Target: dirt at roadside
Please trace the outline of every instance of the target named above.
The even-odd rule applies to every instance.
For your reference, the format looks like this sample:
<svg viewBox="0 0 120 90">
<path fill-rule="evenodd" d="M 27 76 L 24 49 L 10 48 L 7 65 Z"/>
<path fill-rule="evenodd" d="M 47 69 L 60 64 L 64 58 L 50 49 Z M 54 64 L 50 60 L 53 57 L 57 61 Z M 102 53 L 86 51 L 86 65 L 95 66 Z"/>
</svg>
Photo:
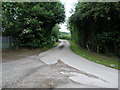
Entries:
<svg viewBox="0 0 120 90">
<path fill-rule="evenodd" d="M 5 62 L 13 61 L 14 60 L 18 60 L 22 58 L 26 58 L 25 57 L 33 55 L 38 54 L 48 49 L 44 48 L 41 48 L 39 49 L 31 49 L 33 50 L 28 49 L 24 49 L 14 50 L 10 49 L 8 50 L 2 51 L 2 60 L 3 64 Z"/>
<path fill-rule="evenodd" d="M 12 65 L 7 65 L 5 64 L 3 68 L 4 68 L 4 71 L 3 76 L 4 74 L 3 81 L 3 85 L 2 83 L 3 88 L 64 88 L 62 87 L 69 88 L 74 88 L 79 87 L 77 88 L 88 87 L 92 87 L 97 88 L 97 86 L 85 85 L 81 83 L 76 82 L 69 78 L 70 77 L 75 76 L 74 73 L 83 74 L 83 72 L 66 64 L 60 60 L 54 64 L 45 64 L 43 63 L 39 60 L 37 60 L 39 58 L 36 56 L 32 56 L 34 57 L 29 57 L 29 59 L 34 59 L 32 60 L 21 61 L 12 62 L 14 63 L 13 67 L 9 68 L 9 71 L 7 68 Z M 19 65 L 15 65 L 18 63 L 19 62 Z M 85 76 L 88 74 L 84 74 Z M 8 71 L 9 73 L 9 74 L 7 73 Z M 10 69 L 13 68 L 15 69 Z M 28 59 L 27 57 L 26 59 Z M 36 58 L 36 61 L 35 59 Z"/>
</svg>

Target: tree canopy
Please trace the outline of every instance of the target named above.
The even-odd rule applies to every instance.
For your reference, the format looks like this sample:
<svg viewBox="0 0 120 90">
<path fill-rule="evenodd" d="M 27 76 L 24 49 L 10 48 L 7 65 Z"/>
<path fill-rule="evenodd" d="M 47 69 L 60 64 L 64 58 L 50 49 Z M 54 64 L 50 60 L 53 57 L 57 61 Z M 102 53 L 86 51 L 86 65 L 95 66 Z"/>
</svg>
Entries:
<svg viewBox="0 0 120 90">
<path fill-rule="evenodd" d="M 9 35 L 13 37 L 15 41 L 16 44 L 23 47 L 35 48 L 39 47 L 43 47 L 52 45 L 52 31 L 53 27 L 57 24 L 62 23 L 64 22 L 65 16 L 64 5 L 59 2 L 24 2 L 3 2 L 2 4 L 2 8 L 3 24 L 2 29 L 3 35 Z"/>
</svg>

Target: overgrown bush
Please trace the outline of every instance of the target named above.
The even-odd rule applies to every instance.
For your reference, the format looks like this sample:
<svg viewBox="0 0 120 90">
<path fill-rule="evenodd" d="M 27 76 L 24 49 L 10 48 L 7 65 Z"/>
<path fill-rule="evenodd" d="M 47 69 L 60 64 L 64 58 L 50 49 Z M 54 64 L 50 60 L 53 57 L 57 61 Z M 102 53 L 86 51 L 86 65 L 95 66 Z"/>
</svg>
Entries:
<svg viewBox="0 0 120 90">
<path fill-rule="evenodd" d="M 49 46 L 53 45 L 52 32 L 53 27 L 57 24 L 64 22 L 65 15 L 64 6 L 59 2 L 39 2 L 41 3 L 35 2 L 3 2 L 2 5 L 2 16 L 3 18 L 2 25 L 3 23 L 2 28 L 3 35 L 10 36 L 11 36 L 17 40 L 19 41 L 19 46 L 21 47 L 36 48 Z"/>
<path fill-rule="evenodd" d="M 102 2 L 96 3 L 89 2 L 82 3 L 84 2 L 79 2 L 76 6 L 75 12 L 74 13 L 69 19 L 69 23 L 68 27 L 71 31 L 71 36 L 73 41 L 86 48 L 89 50 L 99 53 L 114 53 L 119 56 L 118 54 L 120 54 L 120 30 L 119 32 L 120 24 L 119 26 L 120 20 L 120 15 L 119 17 L 120 9 L 120 3 L 118 2 L 110 3 L 112 2 Z"/>
<path fill-rule="evenodd" d="M 53 43 L 58 41 L 59 39 L 59 32 L 60 26 L 57 24 L 53 27 L 52 32 L 52 39 Z"/>
</svg>

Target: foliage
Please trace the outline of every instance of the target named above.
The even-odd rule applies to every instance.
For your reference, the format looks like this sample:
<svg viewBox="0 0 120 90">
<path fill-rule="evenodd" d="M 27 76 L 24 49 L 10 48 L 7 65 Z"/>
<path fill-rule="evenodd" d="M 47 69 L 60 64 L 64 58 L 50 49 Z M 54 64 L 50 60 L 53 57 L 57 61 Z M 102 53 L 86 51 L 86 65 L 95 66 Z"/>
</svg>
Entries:
<svg viewBox="0 0 120 90">
<path fill-rule="evenodd" d="M 81 3 L 79 2 L 76 6 L 76 8 L 74 14 L 70 17 L 68 22 L 69 22 L 68 28 L 71 30 L 72 38 L 72 40 L 84 47 L 88 49 L 89 50 L 94 51 L 98 53 L 114 53 L 119 56 L 118 54 L 120 53 L 120 34 L 119 30 L 120 16 L 120 4 L 119 2 L 115 2 L 113 3 L 109 2 L 103 3 L 104 2 L 98 3 L 93 2 L 95 3 L 89 2 Z"/>
<path fill-rule="evenodd" d="M 71 35 L 69 33 L 65 32 L 60 32 L 59 38 L 61 39 L 65 39 L 70 40 L 71 39 Z"/>
<path fill-rule="evenodd" d="M 57 24 L 53 27 L 52 32 L 52 39 L 53 43 L 58 41 L 59 39 L 59 32 L 60 26 Z"/>
<path fill-rule="evenodd" d="M 53 45 L 52 40 L 52 36 L 51 38 L 52 32 L 52 28 L 57 24 L 64 22 L 65 15 L 64 6 L 59 2 L 43 2 L 39 3 L 35 2 L 3 2 L 2 6 L 3 8 L 3 22 L 3 27 L 2 29 L 3 35 L 8 35 L 12 36 L 15 40 L 15 42 L 18 41 L 17 46 L 20 45 L 18 46 L 24 47 L 35 48 L 49 46 Z"/>
</svg>

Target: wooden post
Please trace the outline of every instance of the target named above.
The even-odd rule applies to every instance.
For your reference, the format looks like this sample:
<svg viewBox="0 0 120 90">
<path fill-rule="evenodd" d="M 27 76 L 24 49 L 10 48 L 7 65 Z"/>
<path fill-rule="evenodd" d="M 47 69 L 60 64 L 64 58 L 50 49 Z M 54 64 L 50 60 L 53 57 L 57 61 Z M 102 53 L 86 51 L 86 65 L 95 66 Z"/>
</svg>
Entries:
<svg viewBox="0 0 120 90">
<path fill-rule="evenodd" d="M 90 50 L 89 47 L 88 42 L 86 42 L 86 46 L 88 50 Z"/>
<path fill-rule="evenodd" d="M 97 53 L 99 53 L 99 43 L 97 46 Z"/>
</svg>

